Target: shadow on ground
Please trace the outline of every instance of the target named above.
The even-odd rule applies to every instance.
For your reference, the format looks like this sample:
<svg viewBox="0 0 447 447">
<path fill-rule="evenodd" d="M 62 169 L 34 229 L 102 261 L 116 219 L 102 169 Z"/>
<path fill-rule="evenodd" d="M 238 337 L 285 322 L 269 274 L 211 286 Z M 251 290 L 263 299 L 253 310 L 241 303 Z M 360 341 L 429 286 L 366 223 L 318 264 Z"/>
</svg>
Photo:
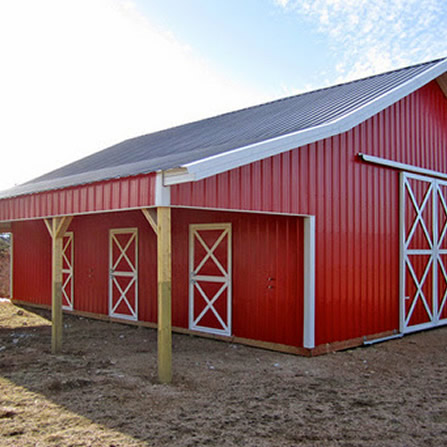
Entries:
<svg viewBox="0 0 447 447">
<path fill-rule="evenodd" d="M 444 445 L 447 441 L 447 327 L 379 345 L 309 359 L 183 335 L 174 335 L 174 382 L 170 385 L 159 385 L 156 379 L 156 330 L 65 316 L 63 354 L 56 356 L 50 354 L 51 329 L 48 323 L 49 314 L 44 311 L 32 312 L 8 304 L 13 326 L 5 328 L 4 319 L 0 323 L 0 382 L 3 392 L 0 396 L 0 444 L 15 446 L 202 446 L 417 446 Z M 37 326 L 29 322 L 34 318 L 45 323 Z"/>
</svg>

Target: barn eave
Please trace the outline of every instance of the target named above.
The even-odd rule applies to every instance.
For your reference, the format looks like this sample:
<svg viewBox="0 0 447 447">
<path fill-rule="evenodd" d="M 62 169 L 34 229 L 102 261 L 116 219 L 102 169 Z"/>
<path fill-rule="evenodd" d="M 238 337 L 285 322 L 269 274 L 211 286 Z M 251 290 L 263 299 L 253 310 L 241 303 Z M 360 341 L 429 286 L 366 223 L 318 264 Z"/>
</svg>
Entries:
<svg viewBox="0 0 447 447">
<path fill-rule="evenodd" d="M 176 168 L 164 170 L 164 185 L 168 186 L 192 181 L 196 181 L 285 152 L 289 150 L 346 132 L 417 90 L 435 79 L 445 95 L 447 96 L 447 58 L 436 65 L 366 104 L 343 116 L 325 124 L 291 133 L 235 149 L 188 163 Z"/>
</svg>

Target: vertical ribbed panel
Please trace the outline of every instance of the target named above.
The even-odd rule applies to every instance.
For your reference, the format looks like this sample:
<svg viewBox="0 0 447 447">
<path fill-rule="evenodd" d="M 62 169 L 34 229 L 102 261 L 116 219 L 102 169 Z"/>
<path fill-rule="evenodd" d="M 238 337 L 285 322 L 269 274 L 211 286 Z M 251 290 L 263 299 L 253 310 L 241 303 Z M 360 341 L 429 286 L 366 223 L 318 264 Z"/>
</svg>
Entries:
<svg viewBox="0 0 447 447">
<path fill-rule="evenodd" d="M 15 222 L 12 227 L 12 231 L 14 235 L 13 254 L 13 298 L 28 301 L 35 304 L 51 305 L 51 238 L 43 220 L 31 222 Z"/>
<path fill-rule="evenodd" d="M 172 205 L 316 215 L 316 343 L 319 344 L 397 329 L 399 322 L 399 184 L 398 171 L 361 163 L 355 156 L 360 152 L 447 173 L 447 100 L 434 81 L 348 132 L 228 172 L 203 181 L 172 187 Z M 234 282 L 233 333 L 237 336 L 300 346 L 302 340 L 302 222 L 299 218 L 238 213 L 173 210 L 173 319 L 175 325 L 186 327 L 188 307 L 188 227 L 190 223 L 229 222 L 233 224 L 233 260 Z M 140 250 L 140 319 L 154 322 L 156 313 L 155 237 L 139 211 L 76 217 L 71 227 L 75 234 L 75 309 L 107 314 L 108 282 L 108 232 L 109 228 L 138 227 Z M 2 200 L 0 220 L 33 218 L 54 214 L 75 214 L 153 204 L 154 176 L 140 176 L 11 199 Z M 14 298 L 48 303 L 50 294 L 50 240 L 42 221 L 14 223 Z M 275 278 L 275 289 L 267 289 L 266 278 Z"/>
<path fill-rule="evenodd" d="M 172 203 L 176 205 L 316 215 L 316 342 L 319 344 L 397 329 L 399 325 L 399 184 L 397 171 L 361 163 L 355 156 L 360 152 L 447 173 L 447 100 L 436 82 L 432 82 L 348 132 L 198 182 L 179 185 L 172 188 Z"/>
<path fill-rule="evenodd" d="M 131 211 L 127 212 L 99 214 L 75 217 L 69 229 L 74 232 L 75 249 L 74 253 L 75 263 L 74 271 L 75 297 L 74 309 L 83 311 L 108 315 L 109 273 L 109 229 L 132 228 L 136 227 L 138 231 L 139 275 L 138 294 L 140 298 L 138 309 L 139 320 L 156 322 L 156 296 L 157 292 L 156 273 L 156 239 L 152 229 L 140 211 Z"/>
<path fill-rule="evenodd" d="M 172 307 L 173 325 L 188 328 L 189 254 L 189 224 L 226 222 L 232 224 L 233 304 L 233 336 L 302 347 L 303 321 L 303 220 L 295 217 L 185 210 L 173 209 L 172 214 L 173 279 L 172 286 Z M 139 278 L 138 283 L 138 320 L 156 322 L 157 309 L 156 236 L 140 211 L 100 214 L 74 217 L 69 229 L 74 235 L 74 310 L 108 315 L 109 271 L 109 229 L 138 227 Z M 13 222 L 14 246 L 14 298 L 40 304 L 51 304 L 51 241 L 43 221 Z"/>
<path fill-rule="evenodd" d="M 253 214 L 172 209 L 173 278 L 172 301 L 173 321 L 174 326 L 188 327 L 188 302 L 189 266 L 188 257 L 189 225 L 204 223 L 232 223 L 232 269 L 233 273 L 232 294 L 233 336 L 295 346 L 302 346 L 303 324 L 303 223 L 301 218 L 294 217 Z"/>
<path fill-rule="evenodd" d="M 100 182 L 63 189 L 0 200 L 0 220 L 9 220 L 30 219 L 56 215 L 67 215 L 150 206 L 155 204 L 155 174 L 144 175 Z"/>
<path fill-rule="evenodd" d="M 108 315 L 109 259 L 109 229 L 137 227 L 139 235 L 139 320 L 156 322 L 156 296 L 157 292 L 156 273 L 156 237 L 140 210 L 127 212 L 74 217 L 69 229 L 74 235 L 74 309 L 94 313 Z M 14 235 L 14 298 L 40 304 L 51 304 L 51 240 L 43 220 L 35 220 L 26 222 L 14 222 L 12 230 Z"/>
</svg>

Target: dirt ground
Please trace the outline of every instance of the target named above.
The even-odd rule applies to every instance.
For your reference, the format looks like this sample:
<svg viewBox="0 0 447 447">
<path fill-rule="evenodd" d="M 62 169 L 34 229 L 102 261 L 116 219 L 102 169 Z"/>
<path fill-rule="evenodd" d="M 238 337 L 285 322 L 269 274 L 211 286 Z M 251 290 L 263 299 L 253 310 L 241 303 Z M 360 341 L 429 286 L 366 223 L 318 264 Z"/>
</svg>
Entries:
<svg viewBox="0 0 447 447">
<path fill-rule="evenodd" d="M 183 335 L 173 335 L 174 380 L 171 385 L 159 385 L 156 380 L 156 331 L 70 316 L 64 318 L 65 329 L 63 355 L 50 355 L 50 329 L 47 312 L 26 310 L 0 301 L 0 446 L 34 446 L 257 446 L 447 446 L 447 327 L 384 343 L 314 358 L 305 358 Z"/>
</svg>

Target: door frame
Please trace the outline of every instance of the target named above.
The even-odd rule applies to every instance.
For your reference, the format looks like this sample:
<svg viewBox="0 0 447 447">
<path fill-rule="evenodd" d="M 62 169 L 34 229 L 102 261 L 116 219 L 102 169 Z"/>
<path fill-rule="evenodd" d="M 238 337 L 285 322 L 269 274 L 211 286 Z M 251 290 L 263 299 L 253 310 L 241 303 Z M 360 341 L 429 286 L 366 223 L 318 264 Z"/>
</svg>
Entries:
<svg viewBox="0 0 447 447">
<path fill-rule="evenodd" d="M 447 181 L 402 171 L 400 175 L 400 235 L 400 291 L 399 295 L 400 315 L 400 332 L 405 333 L 441 326 L 447 324 L 447 319 L 439 319 L 440 315 L 447 304 L 447 287 L 441 299 L 439 299 L 439 269 L 447 284 L 447 271 L 440 255 L 447 255 L 447 249 L 440 248 L 440 244 L 447 238 L 447 218 L 442 229 L 438 228 L 439 207 L 442 206 L 447 217 L 447 198 L 442 193 L 440 186 L 447 186 Z M 430 257 L 420 282 L 415 279 L 415 273 L 410 271 L 418 291 L 409 312 L 409 319 L 406 310 L 406 300 L 410 297 L 406 297 L 406 283 L 407 265 L 412 265 L 408 259 L 409 255 L 414 256 L 421 255 Z M 432 206 L 432 228 L 422 228 L 427 238 L 427 232 L 431 232 L 432 240 L 427 239 L 430 249 L 409 249 L 408 247 L 412 239 L 407 237 L 407 230 L 411 230 L 408 236 L 414 234 L 414 229 L 420 224 L 415 222 L 423 219 L 422 214 L 430 199 Z M 430 312 L 426 311 L 430 321 L 413 325 L 409 324 L 418 299 L 423 295 L 422 289 L 430 269 L 432 273 L 432 283 L 431 287 L 432 301 Z M 418 210 L 415 209 L 417 216 L 407 229 L 406 214 L 406 200 L 416 201 L 408 179 L 412 179 L 428 183 L 429 187 L 421 203 L 413 206 L 417 206 Z M 427 308 L 428 304 L 424 299 L 424 306 Z"/>
<path fill-rule="evenodd" d="M 189 312 L 188 326 L 190 330 L 198 331 L 218 335 L 231 336 L 232 332 L 232 223 L 205 223 L 201 224 L 189 224 L 189 294 L 188 298 Z M 204 248 L 207 253 L 201 262 L 205 259 L 213 257 L 213 252 L 218 246 L 217 241 L 227 240 L 227 266 L 226 275 L 219 277 L 207 275 L 196 275 L 194 265 L 194 245 L 197 230 L 223 230 L 222 234 L 216 241 L 212 247 Z M 210 282 L 221 282 L 227 287 L 222 287 L 212 299 L 204 298 L 207 302 L 205 309 L 199 318 L 194 319 L 194 293 L 196 286 L 196 279 L 203 281 L 207 281 L 207 277 Z M 227 307 L 226 324 L 220 321 L 221 325 L 226 327 L 222 329 L 211 328 L 198 324 L 201 318 L 208 312 L 217 312 L 214 308 L 213 304 L 226 289 L 227 293 Z M 199 293 L 203 294 L 200 288 Z M 203 243 L 199 240 L 203 247 Z"/>
<path fill-rule="evenodd" d="M 134 321 L 138 321 L 138 228 L 134 227 L 129 228 L 118 228 L 109 230 L 109 301 L 109 306 L 108 310 L 110 318 L 111 317 Z M 120 288 L 120 293 L 122 294 L 117 303 L 113 304 L 113 292 L 114 276 L 133 276 L 133 280 L 129 283 L 128 288 L 135 282 L 135 307 L 133 310 L 125 297 L 127 289 L 123 292 Z M 115 275 L 116 271 L 114 268 L 118 262 L 114 263 L 113 254 L 114 234 L 133 234 L 130 239 L 126 247 L 122 247 L 118 242 L 114 242 L 120 247 L 121 253 L 120 260 L 122 256 L 126 257 L 130 267 L 133 271 L 133 275 L 128 272 L 117 272 L 122 274 Z M 115 309 L 122 299 L 125 299 L 131 315 L 116 313 Z M 132 265 L 125 254 L 130 246 L 132 241 L 135 245 L 135 265 Z"/>
<path fill-rule="evenodd" d="M 68 231 L 64 234 L 63 239 L 62 255 L 65 259 L 69 267 L 66 269 L 62 268 L 62 273 L 65 273 L 69 275 L 67 279 L 62 283 L 62 293 L 63 299 L 69 303 L 69 305 L 62 305 L 62 309 L 72 311 L 74 308 L 74 234 L 72 231 Z M 71 257 L 70 255 L 71 262 L 68 262 L 68 258 L 66 256 L 67 247 L 71 244 Z M 66 287 L 70 282 L 70 291 L 71 301 L 68 297 L 66 291 Z M 68 236 L 68 242 L 64 242 Z"/>
</svg>

